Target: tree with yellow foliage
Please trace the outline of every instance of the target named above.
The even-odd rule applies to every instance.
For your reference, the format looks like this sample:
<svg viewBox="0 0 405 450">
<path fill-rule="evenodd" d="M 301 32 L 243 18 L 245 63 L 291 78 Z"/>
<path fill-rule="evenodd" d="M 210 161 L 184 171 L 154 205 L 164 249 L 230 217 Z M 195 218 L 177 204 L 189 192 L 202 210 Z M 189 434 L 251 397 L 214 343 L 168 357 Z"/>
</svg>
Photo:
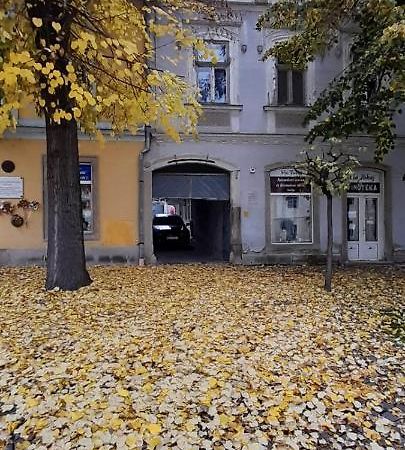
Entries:
<svg viewBox="0 0 405 450">
<path fill-rule="evenodd" d="M 198 119 L 199 107 L 195 90 L 176 75 L 152 66 L 154 52 L 152 36 L 171 36 L 174 43 L 184 48 L 193 46 L 204 52 L 203 44 L 183 24 L 181 14 L 211 14 L 212 10 L 198 0 L 170 0 L 135 2 L 130 0 L 1 0 L 0 5 L 0 94 L 2 98 L 0 109 L 0 134 L 16 125 L 12 112 L 21 108 L 23 98 L 29 98 L 35 105 L 38 112 L 45 117 L 47 146 L 48 238 L 46 287 L 73 290 L 89 284 L 91 280 L 86 270 L 83 239 L 78 156 L 78 130 L 94 135 L 100 134 L 97 125 L 101 118 L 111 123 L 111 133 L 118 134 L 125 131 L 135 132 L 144 124 L 156 124 L 175 139 L 179 139 L 179 131 L 189 133 L 193 131 Z"/>
</svg>

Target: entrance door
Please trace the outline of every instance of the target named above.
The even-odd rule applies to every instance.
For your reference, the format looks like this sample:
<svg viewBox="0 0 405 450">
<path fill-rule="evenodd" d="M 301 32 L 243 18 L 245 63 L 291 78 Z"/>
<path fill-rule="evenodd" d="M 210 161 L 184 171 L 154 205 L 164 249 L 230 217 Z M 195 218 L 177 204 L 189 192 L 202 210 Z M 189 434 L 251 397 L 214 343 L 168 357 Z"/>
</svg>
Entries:
<svg viewBox="0 0 405 450">
<path fill-rule="evenodd" d="M 381 236 L 379 214 L 380 216 L 380 200 L 379 196 L 362 196 L 348 196 L 347 201 L 347 225 L 348 257 L 349 260 L 363 260 L 370 261 L 379 259 L 382 252 L 383 245 L 379 236 Z"/>
</svg>

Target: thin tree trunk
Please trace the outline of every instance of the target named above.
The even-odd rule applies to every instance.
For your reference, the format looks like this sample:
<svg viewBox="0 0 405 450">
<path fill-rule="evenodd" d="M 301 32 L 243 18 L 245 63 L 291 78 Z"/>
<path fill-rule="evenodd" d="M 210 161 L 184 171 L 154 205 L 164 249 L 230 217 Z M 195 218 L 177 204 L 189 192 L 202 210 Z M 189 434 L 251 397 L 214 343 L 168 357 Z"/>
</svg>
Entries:
<svg viewBox="0 0 405 450">
<path fill-rule="evenodd" d="M 48 226 L 47 271 L 46 288 L 51 289 L 58 287 L 64 290 L 74 290 L 92 283 L 86 268 L 83 233 L 83 224 L 81 204 L 77 126 L 75 120 L 67 121 L 63 120 L 60 124 L 56 124 L 46 117 L 47 151 L 47 190 Z"/>
<path fill-rule="evenodd" d="M 327 241 L 327 256 L 325 278 L 325 283 L 324 287 L 326 291 L 330 292 L 332 288 L 332 271 L 333 265 L 332 267 L 333 257 L 333 225 L 332 206 L 332 202 L 333 198 L 331 194 L 327 194 L 327 234 L 328 232 Z"/>
</svg>

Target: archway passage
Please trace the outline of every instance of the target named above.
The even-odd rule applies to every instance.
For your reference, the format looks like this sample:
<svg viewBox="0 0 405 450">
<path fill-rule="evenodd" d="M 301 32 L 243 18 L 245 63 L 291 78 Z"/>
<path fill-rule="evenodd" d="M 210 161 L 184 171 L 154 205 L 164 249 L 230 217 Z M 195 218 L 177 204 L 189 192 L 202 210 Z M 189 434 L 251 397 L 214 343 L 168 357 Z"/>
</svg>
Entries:
<svg viewBox="0 0 405 450">
<path fill-rule="evenodd" d="M 204 262 L 229 261 L 230 247 L 230 181 L 229 172 L 215 166 L 207 164 L 185 163 L 168 166 L 153 172 L 152 194 L 153 198 L 153 221 L 154 253 L 160 263 Z"/>
</svg>

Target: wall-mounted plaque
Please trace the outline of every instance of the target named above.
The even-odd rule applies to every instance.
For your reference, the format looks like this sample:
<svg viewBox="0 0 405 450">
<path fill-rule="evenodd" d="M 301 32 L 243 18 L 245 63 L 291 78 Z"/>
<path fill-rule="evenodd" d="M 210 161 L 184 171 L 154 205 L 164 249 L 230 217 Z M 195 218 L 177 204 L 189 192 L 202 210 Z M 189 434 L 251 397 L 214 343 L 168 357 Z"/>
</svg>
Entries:
<svg viewBox="0 0 405 450">
<path fill-rule="evenodd" d="M 0 199 L 20 199 L 24 197 L 23 177 L 0 177 Z"/>
</svg>

